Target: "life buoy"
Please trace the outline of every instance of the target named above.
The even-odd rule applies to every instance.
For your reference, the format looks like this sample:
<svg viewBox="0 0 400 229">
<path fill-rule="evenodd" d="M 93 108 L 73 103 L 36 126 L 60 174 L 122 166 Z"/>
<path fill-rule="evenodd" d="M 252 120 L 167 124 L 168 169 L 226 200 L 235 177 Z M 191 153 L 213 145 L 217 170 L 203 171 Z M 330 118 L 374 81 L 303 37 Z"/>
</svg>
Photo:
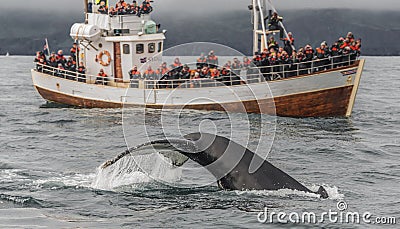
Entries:
<svg viewBox="0 0 400 229">
<path fill-rule="evenodd" d="M 98 56 L 98 60 L 101 65 L 107 67 L 105 66 L 109 66 L 111 62 L 111 55 L 108 51 L 104 50 L 105 51 L 101 51 Z M 103 61 L 103 56 L 105 55 L 107 56 L 107 60 L 105 61 Z"/>
</svg>

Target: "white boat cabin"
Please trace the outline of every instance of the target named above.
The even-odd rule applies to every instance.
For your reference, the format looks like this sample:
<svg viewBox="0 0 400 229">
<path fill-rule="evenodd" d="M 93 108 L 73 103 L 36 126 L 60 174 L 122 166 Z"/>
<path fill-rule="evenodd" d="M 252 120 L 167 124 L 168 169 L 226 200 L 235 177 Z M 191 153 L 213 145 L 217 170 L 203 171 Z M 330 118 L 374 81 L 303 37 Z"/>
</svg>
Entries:
<svg viewBox="0 0 400 229">
<path fill-rule="evenodd" d="M 123 86 L 130 81 L 129 71 L 135 66 L 139 68 L 145 63 L 150 64 L 154 70 L 161 64 L 161 56 L 166 30 L 159 32 L 159 27 L 155 22 L 151 20 L 151 14 L 133 15 L 115 15 L 103 14 L 98 11 L 99 6 L 92 2 L 93 6 L 91 12 L 86 12 L 86 19 L 85 23 L 76 23 L 71 28 L 70 35 L 79 45 L 80 51 L 77 57 L 77 64 L 83 62 L 86 69 L 86 74 L 93 75 L 97 75 L 101 68 L 111 78 L 116 78 L 115 82 L 110 81 L 110 86 Z M 94 79 L 92 81 L 87 83 L 94 83 Z"/>
</svg>

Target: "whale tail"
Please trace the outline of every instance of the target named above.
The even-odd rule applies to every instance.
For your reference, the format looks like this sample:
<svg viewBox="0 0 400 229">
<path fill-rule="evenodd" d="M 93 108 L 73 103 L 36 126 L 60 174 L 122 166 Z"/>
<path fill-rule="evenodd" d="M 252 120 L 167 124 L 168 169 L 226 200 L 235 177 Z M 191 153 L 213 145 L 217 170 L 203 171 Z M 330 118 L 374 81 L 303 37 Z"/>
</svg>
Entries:
<svg viewBox="0 0 400 229">
<path fill-rule="evenodd" d="M 325 188 L 322 186 L 321 185 L 316 193 L 317 194 L 318 194 L 322 197 L 320 198 L 327 199 L 329 197 L 327 192 Z"/>
</svg>

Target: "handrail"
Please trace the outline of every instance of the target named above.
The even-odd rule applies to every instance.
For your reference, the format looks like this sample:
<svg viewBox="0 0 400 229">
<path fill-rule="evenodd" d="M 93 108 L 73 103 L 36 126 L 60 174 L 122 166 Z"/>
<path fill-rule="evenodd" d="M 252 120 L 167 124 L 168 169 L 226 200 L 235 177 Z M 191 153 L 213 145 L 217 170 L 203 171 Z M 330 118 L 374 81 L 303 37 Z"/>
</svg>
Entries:
<svg viewBox="0 0 400 229">
<path fill-rule="evenodd" d="M 161 79 L 131 79 L 130 82 L 123 82 L 133 88 L 138 88 L 142 81 L 144 89 L 173 89 L 179 87 L 187 87 L 191 88 L 206 87 L 216 87 L 224 85 L 230 86 L 235 85 L 249 84 L 258 83 L 266 80 L 270 81 L 297 76 L 310 74 L 326 70 L 352 65 L 357 59 L 353 54 L 342 56 L 338 56 L 297 63 L 276 65 L 252 67 L 248 67 L 239 69 L 232 69 L 232 71 L 246 71 L 246 80 L 235 74 L 213 78 L 187 79 L 175 79 L 171 80 Z M 66 70 L 53 67 L 39 63 L 36 63 L 36 71 L 62 78 L 89 84 L 93 84 L 108 85 L 109 82 L 120 82 L 121 78 L 108 77 L 103 77 Z M 334 61 L 335 59 L 341 61 Z"/>
<path fill-rule="evenodd" d="M 116 80 L 116 78 L 108 77 L 106 78 L 108 79 L 98 80 L 99 76 L 84 74 L 77 72 L 57 68 L 47 65 L 39 63 L 36 63 L 36 71 L 46 74 L 52 75 L 58 77 L 69 80 L 76 81 L 84 83 L 93 84 L 99 84 L 106 85 L 108 80 Z"/>
<path fill-rule="evenodd" d="M 323 59 L 319 59 L 315 57 L 313 60 L 309 61 L 305 61 L 297 63 L 288 64 L 272 65 L 267 66 L 263 66 L 255 67 L 260 69 L 264 68 L 271 67 L 281 66 L 297 64 L 306 64 L 318 62 L 326 60 L 328 60 L 330 61 L 334 59 L 347 57 L 349 60 L 343 63 L 349 62 L 350 64 L 350 58 L 356 54 L 348 54 L 346 55 L 336 56 L 330 57 L 332 56 Z"/>
<path fill-rule="evenodd" d="M 349 54 L 347 55 L 330 57 L 322 59 L 314 59 L 310 61 L 305 61 L 296 63 L 262 66 L 248 67 L 248 71 L 256 70 L 256 72 L 252 74 L 248 74 L 247 76 L 259 75 L 259 70 L 265 76 L 266 80 L 270 81 L 279 79 L 309 74 L 316 73 L 325 70 L 333 69 L 345 66 L 349 66 L 353 64 L 358 58 L 355 54 Z"/>
<path fill-rule="evenodd" d="M 227 86 L 242 85 L 247 84 L 246 82 L 240 79 L 232 79 L 236 76 L 222 76 L 224 77 L 212 78 L 188 79 L 161 80 L 155 80 L 141 79 L 131 80 L 130 87 L 133 88 L 139 88 L 140 82 L 143 82 L 143 88 L 148 89 L 164 89 L 187 88 L 203 88 Z M 224 80 L 224 78 L 229 78 L 229 80 Z M 262 82 L 259 79 L 258 82 Z"/>
</svg>

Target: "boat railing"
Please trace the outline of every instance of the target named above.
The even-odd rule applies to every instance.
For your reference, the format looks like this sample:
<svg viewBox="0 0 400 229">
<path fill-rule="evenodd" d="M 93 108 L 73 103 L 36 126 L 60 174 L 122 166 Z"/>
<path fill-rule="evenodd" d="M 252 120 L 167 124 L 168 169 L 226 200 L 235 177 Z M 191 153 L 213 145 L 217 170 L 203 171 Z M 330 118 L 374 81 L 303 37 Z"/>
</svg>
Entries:
<svg viewBox="0 0 400 229">
<path fill-rule="evenodd" d="M 133 79 L 127 82 L 123 82 L 121 78 L 116 78 L 108 76 L 104 77 L 86 74 L 81 73 L 53 67 L 44 64 L 36 63 L 36 71 L 64 79 L 74 81 L 90 84 L 93 84 L 109 86 L 114 86 L 126 88 L 131 87 L 131 88 L 152 89 L 172 89 L 180 87 L 183 88 L 191 88 L 214 87 L 222 86 L 226 85 L 230 86 L 235 85 L 245 84 L 245 82 L 237 76 L 233 74 L 226 76 L 222 76 L 213 78 L 187 79 L 175 79 L 171 80 L 165 79 Z M 251 82 L 260 82 L 263 80 L 258 77 L 251 79 Z"/>
<path fill-rule="evenodd" d="M 226 76 L 220 76 L 213 78 L 185 79 L 163 79 L 159 76 L 155 77 L 157 79 L 132 79 L 129 81 L 124 81 L 120 78 L 115 78 L 110 76 L 104 77 L 87 74 L 83 74 L 78 72 L 61 69 L 38 63 L 36 63 L 36 71 L 65 79 L 89 84 L 93 84 L 127 88 L 156 89 L 194 88 L 229 86 L 258 83 L 265 81 L 271 81 L 321 72 L 342 67 L 351 66 L 357 59 L 356 55 L 351 55 L 337 56 L 328 58 L 289 64 L 265 66 L 257 66 L 238 69 L 232 69 L 231 74 Z"/>
<path fill-rule="evenodd" d="M 256 66 L 248 67 L 248 72 L 247 76 L 256 76 L 261 73 L 267 81 L 271 81 L 280 79 L 293 77 L 298 76 L 311 74 L 333 69 L 349 66 L 355 63 L 357 57 L 354 53 L 345 55 L 330 57 L 322 59 L 314 59 L 310 61 L 297 62 L 289 64 L 285 64 L 262 66 Z"/>
<path fill-rule="evenodd" d="M 131 88 L 157 89 L 165 89 L 188 88 L 208 88 L 212 87 L 231 86 L 247 84 L 247 82 L 243 81 L 238 77 L 233 75 L 231 76 L 224 76 L 213 78 L 184 79 L 164 80 L 165 79 L 160 80 L 156 80 L 140 79 L 131 80 L 130 85 Z M 261 83 L 261 79 L 257 81 Z"/>
<path fill-rule="evenodd" d="M 97 80 L 98 76 L 91 75 L 63 69 L 61 69 L 47 65 L 39 63 L 36 63 L 36 71 L 46 74 L 74 81 L 86 83 L 97 84 L 101 84 L 105 85 L 105 84 L 107 80 L 102 80 L 105 82 L 100 82 L 100 80 Z"/>
</svg>

